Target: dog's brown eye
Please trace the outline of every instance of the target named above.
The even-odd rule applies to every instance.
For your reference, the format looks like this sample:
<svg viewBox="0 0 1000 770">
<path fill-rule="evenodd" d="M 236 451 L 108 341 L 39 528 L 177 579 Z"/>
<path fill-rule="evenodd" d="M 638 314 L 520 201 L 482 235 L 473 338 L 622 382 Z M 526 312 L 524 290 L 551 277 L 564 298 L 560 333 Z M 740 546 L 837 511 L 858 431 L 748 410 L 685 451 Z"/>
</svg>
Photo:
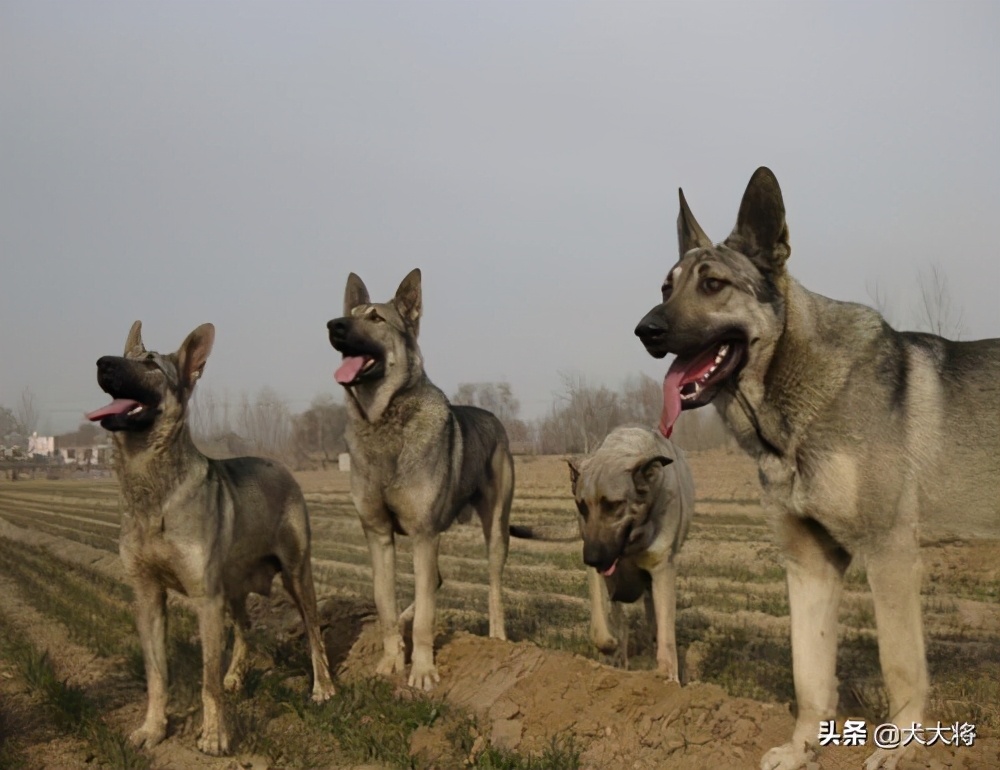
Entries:
<svg viewBox="0 0 1000 770">
<path fill-rule="evenodd" d="M 662 298 L 665 302 L 672 292 L 673 286 L 672 278 L 669 275 L 661 287 Z"/>
<path fill-rule="evenodd" d="M 586 502 L 582 501 L 576 501 L 577 508 L 581 516 L 586 520 L 588 516 L 588 508 Z"/>
<path fill-rule="evenodd" d="M 718 278 L 708 277 L 702 281 L 702 288 L 705 293 L 710 294 L 715 294 L 722 290 L 726 282 Z"/>
</svg>

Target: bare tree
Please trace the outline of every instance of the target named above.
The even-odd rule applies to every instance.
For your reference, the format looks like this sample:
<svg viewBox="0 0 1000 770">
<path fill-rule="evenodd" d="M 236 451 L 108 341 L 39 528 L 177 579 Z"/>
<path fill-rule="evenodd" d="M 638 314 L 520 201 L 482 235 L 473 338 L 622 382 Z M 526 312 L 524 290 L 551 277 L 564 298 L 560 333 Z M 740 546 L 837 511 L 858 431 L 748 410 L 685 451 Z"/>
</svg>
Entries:
<svg viewBox="0 0 1000 770">
<path fill-rule="evenodd" d="M 532 426 L 537 451 L 544 454 L 590 453 L 616 427 L 626 424 L 637 424 L 653 428 L 658 425 L 663 406 L 662 385 L 646 374 L 628 376 L 619 391 L 591 384 L 579 373 L 560 372 L 564 388 L 556 394 L 548 415 L 536 421 Z M 694 450 L 709 449 L 726 445 L 731 442 L 731 436 L 714 410 L 705 409 L 684 413 L 675 426 L 673 440 L 682 448 Z"/>
<path fill-rule="evenodd" d="M 475 406 L 485 409 L 495 415 L 503 424 L 512 443 L 526 443 L 529 439 L 529 429 L 527 424 L 519 418 L 520 410 L 520 402 L 513 394 L 510 384 L 506 382 L 482 382 L 480 383 L 461 383 L 450 400 L 453 404 Z"/>
<path fill-rule="evenodd" d="M 918 281 L 920 294 L 916 310 L 917 325 L 921 330 L 952 339 L 960 339 L 965 331 L 962 311 L 953 306 L 946 275 L 933 263 L 929 274 L 922 271 L 918 272 Z"/>
<path fill-rule="evenodd" d="M 735 445 L 735 440 L 716 409 L 708 407 L 703 407 L 698 409 L 684 411 L 677 420 L 674 426 L 671 439 L 676 445 L 687 451 L 706 450 Z"/>
<path fill-rule="evenodd" d="M 877 279 L 874 284 L 866 287 L 868 295 L 872 302 L 872 307 L 893 327 L 897 327 L 897 320 L 895 317 L 895 312 L 889 299 L 887 291 Z"/>
<path fill-rule="evenodd" d="M 292 439 L 293 427 L 292 417 L 285 403 L 275 391 L 266 387 L 261 390 L 253 402 L 244 392 L 237 410 L 236 423 L 237 432 L 249 445 L 254 453 L 289 462 L 293 453 Z"/>
<path fill-rule="evenodd" d="M 13 411 L 5 407 L 0 407 L 0 441 L 9 434 L 21 434 L 21 425 L 19 420 Z"/>
<path fill-rule="evenodd" d="M 503 422 L 518 417 L 520 410 L 520 404 L 513 394 L 510 384 L 506 382 L 483 382 L 479 383 L 461 383 L 451 399 L 452 404 L 477 406 L 491 412 Z"/>
<path fill-rule="evenodd" d="M 661 384 L 651 377 L 645 374 L 626 376 L 621 393 L 621 403 L 624 420 L 651 427 L 658 425 L 663 406 L 663 389 Z"/>
<path fill-rule="evenodd" d="M 77 432 L 77 440 L 80 446 L 85 446 L 94 444 L 97 440 L 99 435 L 99 429 L 93 422 L 83 422 L 79 424 Z"/>
<path fill-rule="evenodd" d="M 16 414 L 22 430 L 25 435 L 29 435 L 37 429 L 38 417 L 38 411 L 36 407 L 34 394 L 32 390 L 26 386 L 21 393 L 20 401 L 17 407 Z"/>
<path fill-rule="evenodd" d="M 324 463 L 333 460 L 331 456 L 346 450 L 344 436 L 347 420 L 346 408 L 327 393 L 314 398 L 309 409 L 294 418 L 294 441 L 296 451 L 302 455 L 313 452 L 322 452 Z"/>
<path fill-rule="evenodd" d="M 191 402 L 190 417 L 190 423 L 192 432 L 195 437 L 204 441 L 213 441 L 233 433 L 233 427 L 230 415 L 232 410 L 228 393 L 224 394 L 221 398 L 211 388 L 204 385 L 199 385 Z"/>
<path fill-rule="evenodd" d="M 545 447 L 541 451 L 574 452 L 588 453 L 594 450 L 601 440 L 615 427 L 626 420 L 620 401 L 620 395 L 604 386 L 593 386 L 581 373 L 564 371 L 559 373 L 564 387 L 557 395 L 550 414 L 539 428 Z"/>
</svg>

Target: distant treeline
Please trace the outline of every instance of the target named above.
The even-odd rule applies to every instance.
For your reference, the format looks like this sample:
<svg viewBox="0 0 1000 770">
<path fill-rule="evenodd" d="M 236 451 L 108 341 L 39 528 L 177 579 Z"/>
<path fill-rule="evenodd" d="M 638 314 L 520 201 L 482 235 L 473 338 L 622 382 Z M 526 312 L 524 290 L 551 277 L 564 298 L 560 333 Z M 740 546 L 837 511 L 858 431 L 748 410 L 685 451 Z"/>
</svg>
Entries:
<svg viewBox="0 0 1000 770">
<path fill-rule="evenodd" d="M 645 374 L 629 376 L 617 390 L 588 382 L 585 377 L 574 373 L 561 373 L 561 390 L 556 393 L 547 415 L 530 421 L 520 418 L 520 404 L 508 382 L 463 383 L 451 396 L 452 403 L 479 406 L 492 412 L 505 424 L 515 454 L 583 454 L 591 452 L 612 429 L 623 424 L 657 426 L 662 408 L 662 385 Z M 193 435 L 203 450 L 214 456 L 257 454 L 272 457 L 300 469 L 335 463 L 339 453 L 346 451 L 344 435 L 347 420 L 345 407 L 328 394 L 317 397 L 306 411 L 295 415 L 279 395 L 267 387 L 252 398 L 244 393 L 236 399 L 218 396 L 209 388 L 203 388 L 195 399 L 191 417 Z M 706 408 L 682 414 L 675 427 L 672 439 L 685 450 L 701 450 L 726 446 L 732 439 L 713 409 Z"/>
</svg>

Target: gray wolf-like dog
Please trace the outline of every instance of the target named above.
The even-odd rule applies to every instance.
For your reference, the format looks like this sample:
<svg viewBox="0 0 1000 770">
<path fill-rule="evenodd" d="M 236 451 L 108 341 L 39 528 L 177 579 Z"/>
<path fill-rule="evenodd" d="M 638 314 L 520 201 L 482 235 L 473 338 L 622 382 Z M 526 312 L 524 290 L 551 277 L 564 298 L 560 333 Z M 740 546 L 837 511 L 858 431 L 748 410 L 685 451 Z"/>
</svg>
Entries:
<svg viewBox="0 0 1000 770">
<path fill-rule="evenodd" d="M 313 663 L 313 701 L 326 701 L 334 692 L 319 624 L 310 563 L 310 524 L 301 489 L 287 470 L 270 460 L 252 457 L 217 460 L 206 457 L 195 447 L 186 421 L 188 403 L 214 343 L 214 327 L 207 323 L 194 330 L 175 353 L 163 354 L 145 350 L 137 320 L 130 330 L 122 357 L 106 356 L 97 360 L 98 385 L 115 400 L 86 416 L 112 433 L 122 509 L 120 556 L 135 593 L 136 616 L 147 678 L 148 706 L 144 722 L 129 738 L 138 746 L 152 747 L 164 739 L 167 731 L 166 591 L 171 589 L 191 599 L 197 609 L 203 658 L 203 723 L 197 748 L 212 756 L 229 753 L 230 740 L 223 711 L 223 691 L 240 688 L 248 665 L 244 629 L 248 624 L 245 602 L 249 592 L 269 595 L 273 577 L 279 572 L 302 617 Z M 227 606 L 234 621 L 235 641 L 231 662 L 223 680 L 222 666 L 225 643 L 225 613 Z"/>
<path fill-rule="evenodd" d="M 657 671 L 669 680 L 679 681 L 675 633 L 676 601 L 676 556 L 687 535 L 694 506 L 694 484 L 683 453 L 668 440 L 647 428 L 621 427 L 609 433 L 595 453 L 575 463 L 569 460 L 572 488 L 578 511 L 578 521 L 583 543 L 583 559 L 587 566 L 591 608 L 590 639 L 605 655 L 615 652 L 620 643 L 609 631 L 610 601 L 633 602 L 644 596 L 648 616 L 655 617 Z"/>
<path fill-rule="evenodd" d="M 944 537 L 999 537 L 1000 525 L 1000 339 L 955 342 L 931 334 L 895 331 L 871 308 L 826 298 L 801 287 L 785 269 L 791 250 L 782 195 L 773 172 L 762 167 L 753 174 L 740 205 L 735 230 L 715 246 L 695 220 L 681 192 L 678 231 L 680 259 L 669 271 L 662 286 L 662 301 L 642 319 L 635 331 L 653 357 L 677 354 L 664 380 L 664 411 L 660 429 L 667 434 L 680 411 L 713 403 L 745 451 L 757 459 L 765 507 L 770 511 L 786 563 L 797 718 L 791 741 L 767 752 L 760 765 L 766 770 L 804 767 L 815 751 L 820 721 L 834 717 L 837 703 L 836 656 L 838 610 L 845 570 L 855 557 L 864 564 L 873 598 L 882 672 L 889 695 L 889 721 L 905 727 L 922 720 L 929 686 L 920 606 L 921 566 L 919 543 Z M 896 767 L 905 750 L 898 748 L 879 749 L 866 761 L 866 769 Z"/>
<path fill-rule="evenodd" d="M 343 317 L 328 322 L 329 342 L 344 358 L 334 377 L 347 392 L 348 423 L 346 436 L 351 462 L 351 492 L 371 553 L 375 601 L 383 634 L 384 654 L 377 666 L 378 674 L 389 675 L 404 670 L 404 651 L 401 627 L 412 619 L 412 665 L 408 683 L 429 691 L 439 680 L 433 654 L 435 593 L 441 582 L 438 566 L 439 538 L 456 519 L 467 522 L 475 511 L 481 520 L 488 553 L 489 587 L 489 636 L 506 639 L 500 584 L 510 542 L 508 526 L 514 481 L 513 464 L 505 429 L 494 415 L 477 407 L 453 406 L 426 375 L 417 341 L 422 308 L 420 270 L 413 270 L 403 279 L 392 301 L 372 304 L 363 281 L 352 272 L 347 279 Z M 415 602 L 398 616 L 395 586 L 395 542 L 395 534 L 412 537 Z"/>
</svg>

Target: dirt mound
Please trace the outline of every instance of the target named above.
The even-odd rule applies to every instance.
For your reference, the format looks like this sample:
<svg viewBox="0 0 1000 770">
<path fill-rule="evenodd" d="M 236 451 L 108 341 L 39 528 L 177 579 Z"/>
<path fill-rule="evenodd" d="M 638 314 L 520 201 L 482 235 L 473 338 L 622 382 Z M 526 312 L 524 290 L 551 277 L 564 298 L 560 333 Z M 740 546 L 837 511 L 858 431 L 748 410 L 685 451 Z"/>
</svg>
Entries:
<svg viewBox="0 0 1000 770">
<path fill-rule="evenodd" d="M 790 737 L 794 720 L 787 707 L 729 696 L 718 686 L 697 682 L 682 686 L 667 682 L 648 671 L 630 672 L 612 668 L 578 655 L 545 649 L 528 642 L 504 642 L 459 632 L 448 638 L 438 638 L 436 659 L 442 680 L 434 695 L 476 715 L 481 734 L 480 746 L 487 742 L 524 753 L 541 753 L 554 739 L 572 737 L 585 768 L 631 768 L 635 770 L 690 770 L 694 768 L 724 768 L 728 770 L 757 770 L 762 754 Z M 1000 740 L 980 739 L 973 748 L 932 747 L 901 763 L 900 770 L 1000 767 Z M 338 673 L 346 679 L 370 676 L 382 650 L 375 619 L 368 619 Z M 446 753 L 451 746 L 442 734 L 455 726 L 447 722 L 416 731 L 411 742 L 411 753 L 434 767 L 453 767 L 454 757 Z M 834 747 L 826 748 L 815 768 L 860 768 L 874 747 Z"/>
<path fill-rule="evenodd" d="M 696 683 L 685 687 L 664 681 L 650 672 L 624 672 L 576 655 L 543 649 L 533 644 L 503 642 L 459 632 L 439 645 L 437 659 L 442 681 L 434 695 L 475 714 L 484 733 L 483 738 L 500 747 L 523 752 L 541 752 L 556 738 L 571 736 L 576 746 L 583 748 L 584 767 L 618 767 L 659 769 L 705 767 L 756 767 L 762 745 L 772 745 L 791 732 L 792 719 L 786 708 L 730 697 L 718 686 Z M 382 648 L 375 623 L 366 625 L 339 673 L 346 678 L 370 675 Z M 433 763 L 447 759 L 435 753 L 444 744 L 433 728 L 419 731 L 413 738 L 412 752 Z"/>
</svg>

